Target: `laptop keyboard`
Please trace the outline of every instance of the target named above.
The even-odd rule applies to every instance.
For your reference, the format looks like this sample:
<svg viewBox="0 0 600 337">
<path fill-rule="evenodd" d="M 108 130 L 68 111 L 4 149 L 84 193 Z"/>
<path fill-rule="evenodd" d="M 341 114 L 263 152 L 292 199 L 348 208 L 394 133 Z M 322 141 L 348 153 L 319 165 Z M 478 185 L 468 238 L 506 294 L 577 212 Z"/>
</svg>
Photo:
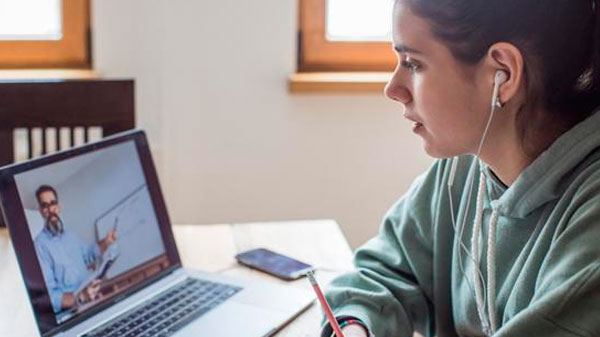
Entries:
<svg viewBox="0 0 600 337">
<path fill-rule="evenodd" d="M 241 290 L 243 288 L 202 280 L 189 278 L 134 308 L 123 316 L 114 319 L 83 335 L 82 337 L 163 337 L 170 336 L 190 322 L 214 308 Z"/>
</svg>

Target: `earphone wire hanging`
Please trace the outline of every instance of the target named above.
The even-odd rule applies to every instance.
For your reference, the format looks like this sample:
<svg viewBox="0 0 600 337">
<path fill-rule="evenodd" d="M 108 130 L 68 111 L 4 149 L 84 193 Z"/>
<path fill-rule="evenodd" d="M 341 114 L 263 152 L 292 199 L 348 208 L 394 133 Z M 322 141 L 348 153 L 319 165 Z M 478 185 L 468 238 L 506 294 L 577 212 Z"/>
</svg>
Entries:
<svg viewBox="0 0 600 337">
<path fill-rule="evenodd" d="M 471 253 L 467 250 L 462 241 L 466 218 L 468 214 L 472 193 L 475 174 L 471 175 L 468 186 L 467 204 L 462 218 L 458 240 L 460 246 L 458 251 L 459 257 L 459 267 L 462 274 L 467 280 L 469 287 L 473 290 L 464 271 L 462 264 L 461 248 L 465 250 L 473 263 L 473 276 L 475 284 L 475 298 L 479 317 L 485 334 L 490 336 L 496 331 L 496 313 L 494 305 L 495 297 L 495 288 L 492 292 L 492 299 L 488 295 L 491 287 L 495 286 L 495 268 L 488 266 L 488 286 L 486 286 L 479 262 L 478 250 L 479 230 L 482 224 L 483 200 L 483 194 L 486 190 L 485 181 L 480 163 L 480 181 L 478 190 L 476 220 L 475 218 L 472 240 L 471 239 L 472 248 Z M 479 144 L 476 155 L 479 162 L 482 149 L 493 119 L 494 112 L 497 107 L 502 108 L 503 106 L 499 98 L 499 86 L 508 79 L 508 75 L 504 71 L 498 70 L 495 75 L 490 114 Z M 449 197 L 453 227 L 456 235 L 457 226 L 454 213 L 454 209 L 451 190 L 454 180 L 458 158 L 453 158 L 448 187 Z M 488 261 L 495 263 L 495 253 L 493 249 L 494 242 L 488 242 Z M 487 301 L 488 315 L 486 318 L 484 305 Z M 495 240 L 495 232 L 488 235 Z M 495 224 L 490 227 L 490 231 L 495 230 Z M 498 214 L 495 210 L 493 215 L 497 219 Z"/>
</svg>

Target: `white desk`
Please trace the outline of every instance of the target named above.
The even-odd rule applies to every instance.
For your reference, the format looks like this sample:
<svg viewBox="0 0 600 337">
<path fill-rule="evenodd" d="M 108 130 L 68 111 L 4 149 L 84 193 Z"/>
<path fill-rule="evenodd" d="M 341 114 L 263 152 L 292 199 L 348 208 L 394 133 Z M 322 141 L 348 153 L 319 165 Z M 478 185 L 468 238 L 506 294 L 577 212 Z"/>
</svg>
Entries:
<svg viewBox="0 0 600 337">
<path fill-rule="evenodd" d="M 317 277 L 323 286 L 341 272 L 352 269 L 352 252 L 336 222 L 330 220 L 306 221 L 220 225 L 175 225 L 174 231 L 183 266 L 236 276 L 259 278 L 303 288 L 311 289 L 306 278 L 291 282 L 286 282 L 257 271 L 251 270 L 236 263 L 234 255 L 238 252 L 257 247 L 265 247 L 301 260 L 323 270 L 317 272 Z M 0 229 L 0 336 L 23 337 L 39 336 L 34 318 L 10 240 L 6 229 Z M 322 313 L 318 305 L 313 304 L 309 309 L 276 335 L 280 337 L 317 337 Z"/>
</svg>

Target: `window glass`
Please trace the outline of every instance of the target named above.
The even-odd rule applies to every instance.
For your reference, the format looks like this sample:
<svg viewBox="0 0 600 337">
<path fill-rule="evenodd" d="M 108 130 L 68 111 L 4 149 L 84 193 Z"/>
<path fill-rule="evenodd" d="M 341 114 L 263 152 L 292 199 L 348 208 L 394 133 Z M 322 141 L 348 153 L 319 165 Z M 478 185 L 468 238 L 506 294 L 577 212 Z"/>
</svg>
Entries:
<svg viewBox="0 0 600 337">
<path fill-rule="evenodd" d="M 62 37 L 62 0 L 0 0 L 0 40 L 60 40 Z"/>
<path fill-rule="evenodd" d="M 329 41 L 391 41 L 391 27 L 393 0 L 327 0 L 326 15 L 326 36 Z"/>
</svg>

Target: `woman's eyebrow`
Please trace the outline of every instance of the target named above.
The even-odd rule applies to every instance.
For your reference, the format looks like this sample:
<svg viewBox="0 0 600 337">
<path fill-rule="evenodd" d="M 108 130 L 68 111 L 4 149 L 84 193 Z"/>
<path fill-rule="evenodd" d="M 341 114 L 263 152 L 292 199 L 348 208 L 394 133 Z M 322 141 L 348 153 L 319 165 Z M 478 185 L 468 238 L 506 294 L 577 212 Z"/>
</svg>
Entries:
<svg viewBox="0 0 600 337">
<path fill-rule="evenodd" d="M 409 47 L 405 45 L 400 44 L 398 45 L 394 45 L 394 50 L 399 53 L 404 53 L 423 54 L 420 51 L 413 48 Z"/>
</svg>

